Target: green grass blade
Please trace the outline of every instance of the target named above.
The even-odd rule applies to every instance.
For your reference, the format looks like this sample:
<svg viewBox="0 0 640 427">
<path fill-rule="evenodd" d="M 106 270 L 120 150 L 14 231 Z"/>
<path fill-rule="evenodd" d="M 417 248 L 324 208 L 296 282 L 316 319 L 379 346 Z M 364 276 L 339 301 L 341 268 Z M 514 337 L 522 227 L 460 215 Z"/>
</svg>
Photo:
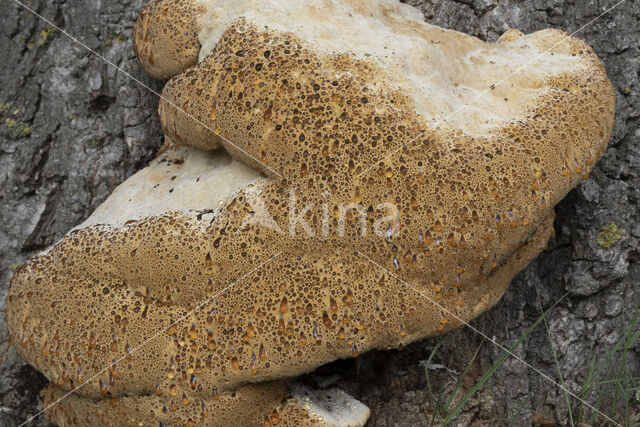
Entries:
<svg viewBox="0 0 640 427">
<path fill-rule="evenodd" d="M 570 294 L 567 292 L 559 299 L 536 320 L 525 332 L 503 355 L 475 385 L 451 411 L 444 420 L 445 423 L 450 423 L 458 414 L 468 401 L 493 375 L 502 365 L 507 358 L 511 355 L 543 320 L 545 316 Z"/>
<path fill-rule="evenodd" d="M 580 408 L 578 417 L 578 421 L 580 424 L 583 420 L 584 412 L 584 402 L 588 393 L 591 389 L 594 384 L 595 376 L 595 368 L 597 359 L 597 355 L 594 353 L 590 363 L 588 367 L 587 372 L 585 376 L 585 380 L 582 387 L 580 395 Z M 591 349 L 593 352 L 593 345 Z"/>
<path fill-rule="evenodd" d="M 570 425 L 573 427 L 574 425 L 573 414 L 570 397 L 567 391 L 563 376 L 552 339 L 550 330 L 546 319 L 546 315 L 543 312 L 542 315 L 545 328 L 550 347 L 551 347 L 553 359 L 559 376 L 565 398 L 566 403 L 569 416 Z M 540 310 L 543 311 L 539 295 L 536 293 Z"/>
<path fill-rule="evenodd" d="M 624 345 L 620 367 L 618 371 L 617 379 L 611 413 L 613 419 L 617 405 L 618 393 L 619 387 L 624 396 L 623 396 L 625 407 L 625 420 L 629 421 L 629 410 L 628 405 L 629 401 L 629 397 L 627 393 L 629 376 L 624 376 L 624 371 L 627 366 L 627 356 L 630 349 L 635 342 L 640 331 L 633 333 L 636 329 L 636 324 L 638 321 L 640 313 L 640 299 L 639 297 L 637 305 L 634 311 L 633 319 L 630 327 L 625 334 L 627 338 Z M 624 380 L 624 385 L 619 384 Z"/>
<path fill-rule="evenodd" d="M 463 381 L 466 377 L 469 370 L 472 364 L 475 360 L 482 346 L 479 346 L 473 356 L 471 360 L 467 365 L 464 371 L 457 381 L 453 391 L 445 403 L 444 408 L 445 413 L 449 413 L 449 408 L 454 398 L 461 386 Z"/>
<path fill-rule="evenodd" d="M 434 357 L 441 344 L 443 338 L 440 338 L 431 352 L 425 364 L 425 372 L 428 392 L 431 399 L 434 403 L 434 409 L 429 426 L 433 427 L 437 417 L 441 421 L 442 419 L 440 413 L 441 404 L 442 396 L 442 392 L 438 393 L 437 399 L 432 390 L 430 379 L 429 368 Z"/>
<path fill-rule="evenodd" d="M 591 377 L 589 382 L 591 383 L 600 376 L 606 365 L 606 374 L 610 373 L 615 361 L 615 356 L 619 351 L 621 346 L 623 346 L 623 358 L 626 363 L 626 355 L 629 347 L 633 345 L 640 335 L 640 331 L 637 331 L 637 325 L 640 320 L 640 299 L 639 297 L 630 326 L 610 350 L 606 352 L 605 359 L 599 366 L 595 373 Z M 612 411 L 611 415 L 615 415 L 615 409 L 617 404 L 619 385 L 624 379 L 622 376 L 622 370 L 618 370 L 615 382 L 616 386 L 612 404 Z M 601 401 L 605 391 L 602 389 L 597 391 L 598 399 L 596 407 L 600 407 Z M 594 423 L 597 413 L 593 411 L 589 420 L 590 425 Z M 628 396 L 626 396 L 626 400 L 625 405 L 628 401 Z"/>
</svg>

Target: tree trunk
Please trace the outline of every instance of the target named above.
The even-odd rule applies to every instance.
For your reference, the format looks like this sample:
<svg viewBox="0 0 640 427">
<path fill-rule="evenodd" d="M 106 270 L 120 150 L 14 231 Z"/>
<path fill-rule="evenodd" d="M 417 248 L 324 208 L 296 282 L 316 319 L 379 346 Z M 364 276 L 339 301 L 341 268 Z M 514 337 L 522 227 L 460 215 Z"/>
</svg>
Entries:
<svg viewBox="0 0 640 427">
<path fill-rule="evenodd" d="M 610 417 L 615 412 L 620 422 L 640 416 L 640 339 L 630 342 L 623 361 L 621 348 L 608 364 L 606 356 L 631 327 L 632 318 L 640 300 L 640 83 L 640 2 L 626 0 L 604 16 L 598 17 L 619 0 L 564 1 L 538 0 L 408 0 L 423 12 L 428 22 L 494 41 L 509 27 L 528 33 L 551 26 L 575 34 L 592 45 L 604 62 L 617 94 L 617 122 L 609 148 L 589 177 L 557 207 L 556 235 L 546 252 L 516 278 L 500 304 L 473 322 L 473 326 L 507 348 L 514 344 L 545 310 L 569 293 L 513 352 L 530 366 L 510 355 L 456 417 L 459 425 L 502 425 L 602 423 L 603 417 L 590 418 L 594 411 L 566 393 L 552 380 L 578 395 L 591 382 L 584 399 Z M 12 0 L 3 0 L 0 10 L 0 276 L 0 309 L 4 311 L 4 300 L 13 270 L 35 253 L 52 244 L 91 213 L 117 185 L 149 161 L 163 141 L 156 112 L 158 97 L 149 90 L 161 91 L 162 84 L 145 77 L 133 53 L 131 31 L 143 0 L 86 1 L 32 0 L 28 6 L 87 46 L 79 44 Z M 452 408 L 503 355 L 504 351 L 468 327 L 442 337 L 414 343 L 401 351 L 374 352 L 320 368 L 321 373 L 372 408 L 371 425 L 423 425 L 430 421 L 439 395 L 446 400 L 454 392 L 457 379 L 462 383 L 451 404 Z M 0 320 L 0 424 L 17 425 L 41 410 L 37 394 L 47 380 L 18 357 L 8 341 L 4 315 Z M 603 368 L 595 380 L 586 378 L 591 361 Z M 617 383 L 628 391 L 617 395 L 618 407 L 611 409 Z M 441 344 L 428 366 L 424 363 L 437 341 Z M 140 80 L 135 81 L 107 63 L 104 58 Z M 612 381 L 619 377 L 637 379 L 623 384 Z M 433 396 L 428 391 L 425 368 L 429 374 Z M 305 378 L 315 382 L 317 374 Z"/>
</svg>

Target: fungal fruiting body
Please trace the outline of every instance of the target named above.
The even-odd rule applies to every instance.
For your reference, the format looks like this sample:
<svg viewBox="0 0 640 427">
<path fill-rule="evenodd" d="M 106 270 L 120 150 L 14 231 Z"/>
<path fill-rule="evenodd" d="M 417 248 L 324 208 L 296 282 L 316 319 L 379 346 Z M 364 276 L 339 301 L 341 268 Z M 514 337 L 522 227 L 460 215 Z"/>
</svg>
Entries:
<svg viewBox="0 0 640 427">
<path fill-rule="evenodd" d="M 165 149 L 152 164 L 123 183 L 89 219 L 46 252 L 32 259 L 14 275 L 7 302 L 7 322 L 17 350 L 51 380 L 45 402 L 86 381 L 81 389 L 49 410 L 48 417 L 58 423 L 127 421 L 178 424 L 312 423 L 362 425 L 369 414 L 365 406 L 336 390 L 331 397 L 286 384 L 286 380 L 340 358 L 354 357 L 367 350 L 393 348 L 459 327 L 496 304 L 513 277 L 544 249 L 553 231 L 553 206 L 589 172 L 606 146 L 612 128 L 615 98 L 604 68 L 588 45 L 555 29 L 526 35 L 511 29 L 495 44 L 425 24 L 417 11 L 394 0 L 268 1 L 151 1 L 142 11 L 135 30 L 136 51 L 149 74 L 168 80 L 158 111 L 167 137 Z"/>
</svg>

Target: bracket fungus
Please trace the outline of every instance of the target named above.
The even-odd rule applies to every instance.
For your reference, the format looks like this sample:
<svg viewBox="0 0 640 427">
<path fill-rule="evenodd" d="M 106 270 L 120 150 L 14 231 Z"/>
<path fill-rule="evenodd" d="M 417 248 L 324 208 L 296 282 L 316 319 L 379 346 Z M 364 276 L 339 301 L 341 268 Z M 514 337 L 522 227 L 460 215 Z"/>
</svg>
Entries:
<svg viewBox="0 0 640 427">
<path fill-rule="evenodd" d="M 526 35 L 510 29 L 495 44 L 426 24 L 417 10 L 393 0 L 339 0 L 286 2 L 279 0 L 151 0 L 140 14 L 134 34 L 137 54 L 148 74 L 168 79 L 158 111 L 168 142 L 153 163 L 124 182 L 88 220 L 15 273 L 8 296 L 6 315 L 11 337 L 21 355 L 52 381 L 43 395 L 46 405 L 82 384 L 76 392 L 49 409 L 46 416 L 60 424 L 200 424 L 363 425 L 369 409 L 341 391 L 306 391 L 289 380 L 336 359 L 352 357 L 369 350 L 394 348 L 459 327 L 496 304 L 512 278 L 542 251 L 553 232 L 554 205 L 589 172 L 602 153 L 613 129 L 615 95 L 599 58 L 587 44 L 556 29 Z"/>
</svg>

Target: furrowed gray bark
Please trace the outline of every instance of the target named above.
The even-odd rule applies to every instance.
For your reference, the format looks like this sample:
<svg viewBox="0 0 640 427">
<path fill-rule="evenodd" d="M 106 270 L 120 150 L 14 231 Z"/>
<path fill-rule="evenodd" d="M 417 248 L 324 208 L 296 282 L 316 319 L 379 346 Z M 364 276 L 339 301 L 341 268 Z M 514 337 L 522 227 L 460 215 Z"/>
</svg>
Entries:
<svg viewBox="0 0 640 427">
<path fill-rule="evenodd" d="M 4 0 L 0 6 L 0 265 L 0 310 L 4 311 L 4 299 L 13 271 L 33 254 L 58 240 L 73 226 L 85 219 L 119 184 L 151 159 L 163 140 L 156 113 L 158 97 L 11 0 Z M 579 395 L 592 357 L 601 363 L 606 353 L 629 328 L 634 309 L 640 298 L 640 35 L 640 2 L 628 0 L 575 34 L 592 45 L 605 64 L 617 94 L 616 128 L 608 149 L 592 174 L 557 207 L 556 235 L 545 252 L 516 279 L 499 305 L 472 323 L 476 328 L 508 347 L 549 307 L 570 289 L 569 295 L 549 314 L 548 330 L 541 323 L 516 351 L 517 355 L 558 382 L 560 378 L 553 355 L 552 342 L 566 387 Z M 432 338 L 412 345 L 401 351 L 371 352 L 353 360 L 336 362 L 305 378 L 306 382 L 331 381 L 371 407 L 371 426 L 426 424 L 435 406 L 427 390 L 424 362 L 437 340 Z M 526 33 L 553 26 L 573 34 L 619 1 L 503 0 L 492 2 L 484 0 L 408 0 L 425 13 L 428 22 L 494 41 L 508 28 L 517 28 Z M 562 426 L 571 423 L 564 391 L 511 357 L 467 404 L 457 420 L 460 425 L 522 425 L 553 420 Z M 133 53 L 131 31 L 143 0 L 86 1 L 32 0 L 30 7 L 158 92 L 163 84 L 145 77 Z M 462 385 L 464 394 L 504 353 L 471 330 L 465 329 L 446 335 L 430 369 L 435 389 L 444 390 L 445 399 L 479 347 L 479 352 Z M 37 394 L 47 380 L 19 358 L 8 342 L 3 315 L 0 319 L 0 424 L 16 425 L 41 410 Z M 596 386 L 586 400 L 610 415 L 615 382 Z M 640 377 L 640 341 L 627 353 L 625 377 Z M 640 418 L 640 393 L 637 379 L 629 399 L 629 408 Z M 576 424 L 580 401 L 569 398 Z M 617 372 L 608 372 L 598 380 L 614 379 Z M 47 425 L 41 417 L 35 422 Z"/>
</svg>

